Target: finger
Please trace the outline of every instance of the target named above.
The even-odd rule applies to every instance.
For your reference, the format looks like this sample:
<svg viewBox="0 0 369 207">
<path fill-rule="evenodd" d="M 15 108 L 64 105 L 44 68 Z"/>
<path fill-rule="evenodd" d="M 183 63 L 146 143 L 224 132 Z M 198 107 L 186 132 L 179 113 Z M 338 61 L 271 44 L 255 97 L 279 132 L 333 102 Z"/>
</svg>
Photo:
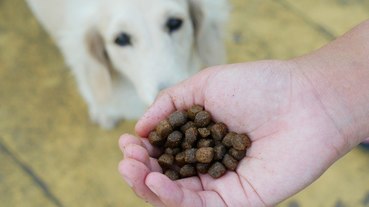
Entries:
<svg viewBox="0 0 369 207">
<path fill-rule="evenodd" d="M 149 188 L 157 195 L 166 206 L 172 206 L 185 207 L 192 206 L 203 207 L 207 206 L 211 207 L 218 206 L 226 206 L 223 201 L 221 197 L 215 192 L 211 191 L 194 191 L 186 188 L 182 188 L 175 182 L 171 180 L 165 176 L 159 173 L 150 173 L 146 179 L 146 183 Z"/>
<path fill-rule="evenodd" d="M 159 155 L 160 150 L 156 148 L 151 145 L 148 141 L 148 140 L 143 138 L 141 139 L 138 138 L 129 134 L 124 134 L 120 137 L 119 142 L 119 146 L 122 152 L 124 152 L 124 150 L 127 145 L 134 144 L 139 145 L 145 148 L 148 152 L 148 153 L 151 157 L 155 157 Z"/>
<path fill-rule="evenodd" d="M 188 108 L 193 105 L 196 104 L 204 105 L 204 90 L 206 90 L 206 83 L 210 74 L 211 74 L 212 69 L 206 69 L 189 79 L 173 87 L 167 89 L 162 92 L 157 98 L 140 120 L 136 123 L 135 129 L 138 135 L 142 137 L 147 137 L 148 133 L 155 128 L 157 124 L 171 113 L 177 110 Z"/>
<path fill-rule="evenodd" d="M 202 191 L 203 189 L 203 187 L 199 178 L 197 177 L 189 177 L 191 178 L 186 178 L 177 180 L 176 183 L 182 188 L 184 188 L 195 191 Z"/>
<path fill-rule="evenodd" d="M 157 196 L 146 186 L 145 181 L 146 176 L 150 173 L 150 171 L 147 166 L 140 162 L 136 160 L 130 159 L 129 158 L 121 161 L 119 165 L 119 171 L 122 176 L 124 179 L 137 195 L 138 196 L 148 202 L 156 206 L 164 206 L 163 204 Z"/>
<path fill-rule="evenodd" d="M 161 168 L 158 163 L 156 159 L 150 158 L 146 149 L 143 147 L 139 145 L 134 144 L 130 144 L 126 146 L 124 152 L 124 157 L 127 158 L 134 159 L 144 164 L 148 167 L 150 171 L 161 172 L 162 172 Z"/>
</svg>

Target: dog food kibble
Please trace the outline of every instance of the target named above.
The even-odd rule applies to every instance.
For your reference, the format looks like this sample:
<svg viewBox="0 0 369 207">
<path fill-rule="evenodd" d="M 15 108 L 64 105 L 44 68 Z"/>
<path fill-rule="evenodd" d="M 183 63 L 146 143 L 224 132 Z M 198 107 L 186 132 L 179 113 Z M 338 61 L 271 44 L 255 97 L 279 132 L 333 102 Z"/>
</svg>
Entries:
<svg viewBox="0 0 369 207">
<path fill-rule="evenodd" d="M 183 134 L 182 133 L 178 131 L 176 131 L 172 132 L 172 133 L 168 135 L 167 140 L 165 144 L 165 147 L 168 147 L 175 148 L 179 146 L 180 146 L 182 138 L 183 138 Z"/>
<path fill-rule="evenodd" d="M 185 165 L 181 168 L 179 174 L 180 172 L 180 175 L 184 178 L 194 176 L 196 175 L 196 171 L 195 167 L 190 164 L 187 164 Z"/>
<path fill-rule="evenodd" d="M 164 174 L 169 178 L 172 180 L 178 180 L 180 177 L 179 173 L 177 171 L 169 169 L 170 170 L 165 171 L 165 172 Z"/>
<path fill-rule="evenodd" d="M 247 149 L 251 146 L 251 142 L 249 138 L 246 134 L 238 134 L 234 132 L 230 132 L 225 124 L 220 122 L 214 122 L 209 112 L 199 105 L 195 105 L 187 110 L 176 111 L 171 114 L 165 119 L 159 122 L 154 131 L 150 132 L 148 137 L 150 144 L 158 148 L 163 153 L 158 157 L 158 162 L 166 176 L 173 180 L 194 176 L 207 173 L 214 178 L 218 178 L 225 174 L 227 170 L 234 170 L 237 168 L 239 161 L 245 157 Z"/>
<path fill-rule="evenodd" d="M 157 132 L 159 136 L 163 138 L 168 136 L 172 131 L 173 133 L 173 129 L 172 127 L 168 121 L 169 120 L 164 120 L 160 122 L 159 123 L 156 128 L 156 132 Z"/>
<path fill-rule="evenodd" d="M 198 105 L 196 105 L 192 106 L 189 110 L 188 108 L 187 113 L 189 119 L 194 120 L 197 113 L 201 111 L 203 111 L 204 108 L 202 106 Z"/>
<path fill-rule="evenodd" d="M 184 111 L 177 111 L 173 113 L 168 117 L 168 121 L 172 127 L 177 128 L 175 127 L 179 127 L 183 125 L 187 122 L 187 113 Z"/>
<path fill-rule="evenodd" d="M 233 140 L 232 138 L 232 144 L 233 148 L 235 148 L 237 150 L 244 150 L 250 146 L 251 144 L 251 142 L 249 138 L 246 134 L 238 134 L 238 136 L 237 134 Z"/>
<path fill-rule="evenodd" d="M 163 138 L 160 136 L 159 135 L 156 131 L 152 131 L 149 135 L 148 139 L 151 145 L 159 147 L 165 143 L 165 138 Z"/>
<path fill-rule="evenodd" d="M 195 117 L 194 121 L 196 126 L 199 127 L 206 127 L 211 121 L 211 116 L 209 112 L 205 111 L 202 111 L 198 112 L 195 116 Z"/>
<path fill-rule="evenodd" d="M 199 128 L 198 131 L 201 137 L 204 138 L 208 137 L 211 133 L 209 129 L 205 128 Z"/>
<path fill-rule="evenodd" d="M 225 155 L 222 161 L 222 162 L 226 168 L 232 171 L 234 171 L 236 168 L 238 164 L 238 161 L 231 156 L 232 155 L 226 154 Z"/>
<path fill-rule="evenodd" d="M 210 166 L 210 163 L 197 163 L 196 165 L 196 169 L 198 173 L 204 174 L 207 173 Z"/>
<path fill-rule="evenodd" d="M 223 138 L 222 143 L 223 144 L 227 147 L 232 147 L 232 140 L 235 138 L 237 134 L 233 132 L 230 132 Z"/>
<path fill-rule="evenodd" d="M 214 145 L 214 140 L 212 139 L 200 139 L 197 144 L 198 149 L 199 148 L 204 147 L 213 147 Z"/>
<path fill-rule="evenodd" d="M 244 158 L 246 153 L 246 150 L 237 150 L 233 148 L 229 149 L 228 153 L 237 160 L 240 160 Z"/>
<path fill-rule="evenodd" d="M 225 146 L 223 144 L 219 144 L 215 146 L 214 149 L 214 160 L 222 160 L 224 156 L 225 155 L 227 150 Z"/>
<path fill-rule="evenodd" d="M 211 130 L 211 135 L 213 136 L 214 140 L 218 140 L 218 141 L 222 140 L 225 135 L 226 135 L 228 131 L 227 126 L 223 123 L 217 123 L 213 125 L 210 130 Z"/>
<path fill-rule="evenodd" d="M 166 169 L 171 167 L 172 166 L 174 162 L 174 158 L 173 155 L 168 154 L 164 154 L 162 155 L 158 158 L 158 162 L 161 167 Z"/>
<path fill-rule="evenodd" d="M 196 155 L 196 161 L 202 163 L 211 163 L 212 159 L 213 161 L 214 153 L 214 149 L 211 147 L 203 147 L 198 149 L 197 148 Z"/>
<path fill-rule="evenodd" d="M 216 162 L 212 165 L 211 166 L 208 171 L 208 174 L 214 178 L 218 178 L 225 174 L 226 173 L 226 169 L 224 165 L 223 164 L 219 162 Z"/>
</svg>

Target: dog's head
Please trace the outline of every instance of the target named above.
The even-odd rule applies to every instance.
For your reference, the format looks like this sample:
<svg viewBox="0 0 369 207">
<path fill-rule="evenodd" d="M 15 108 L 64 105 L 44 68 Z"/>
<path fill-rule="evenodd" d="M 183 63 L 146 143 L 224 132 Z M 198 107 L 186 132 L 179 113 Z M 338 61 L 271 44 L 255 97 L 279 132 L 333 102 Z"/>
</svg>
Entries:
<svg viewBox="0 0 369 207">
<path fill-rule="evenodd" d="M 88 49 L 93 57 L 100 61 L 98 62 L 106 67 L 106 73 L 112 81 L 114 75 L 122 75 L 132 82 L 142 100 L 147 104 L 151 104 L 159 91 L 188 77 L 202 67 L 223 63 L 225 57 L 222 34 L 224 21 L 227 13 L 226 0 L 123 0 L 107 0 L 100 6 L 96 14 L 96 21 L 86 35 Z"/>
</svg>

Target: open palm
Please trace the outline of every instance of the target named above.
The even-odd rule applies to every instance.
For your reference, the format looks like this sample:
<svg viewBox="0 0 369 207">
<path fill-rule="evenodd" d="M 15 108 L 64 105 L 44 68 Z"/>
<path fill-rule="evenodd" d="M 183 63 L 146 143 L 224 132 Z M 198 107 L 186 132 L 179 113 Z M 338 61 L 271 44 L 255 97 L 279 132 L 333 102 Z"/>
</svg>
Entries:
<svg viewBox="0 0 369 207">
<path fill-rule="evenodd" d="M 299 191 L 314 181 L 335 161 L 346 152 L 347 145 L 344 139 L 340 134 L 332 119 L 325 111 L 325 107 L 320 100 L 315 88 L 304 75 L 297 65 L 289 61 L 262 61 L 246 64 L 231 65 L 208 69 L 174 87 L 165 90 L 136 125 L 136 131 L 140 137 L 146 137 L 158 122 L 175 110 L 188 108 L 195 104 L 203 105 L 212 115 L 214 120 L 226 123 L 230 130 L 240 133 L 247 133 L 253 142 L 251 147 L 235 172 L 227 172 L 222 178 L 214 179 L 206 175 L 173 181 L 160 173 L 160 167 L 155 159 L 150 157 L 157 153 L 148 143 L 147 139 L 138 139 L 131 135 L 123 135 L 120 140 L 120 146 L 125 156 L 119 167 L 121 173 L 125 179 L 132 187 L 136 194 L 156 206 L 271 206 L 285 199 Z"/>
</svg>

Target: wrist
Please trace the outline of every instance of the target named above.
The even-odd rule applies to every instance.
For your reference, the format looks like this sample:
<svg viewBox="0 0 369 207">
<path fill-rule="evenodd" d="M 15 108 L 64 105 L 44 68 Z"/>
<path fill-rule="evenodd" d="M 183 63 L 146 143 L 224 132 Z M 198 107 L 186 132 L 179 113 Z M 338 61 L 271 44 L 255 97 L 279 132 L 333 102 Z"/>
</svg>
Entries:
<svg viewBox="0 0 369 207">
<path fill-rule="evenodd" d="M 369 40 L 369 21 L 366 21 L 343 36 L 322 48 L 308 55 L 291 60 L 297 64 L 306 78 L 311 84 L 322 106 L 348 144 L 348 148 L 350 149 L 369 136 Z"/>
</svg>

